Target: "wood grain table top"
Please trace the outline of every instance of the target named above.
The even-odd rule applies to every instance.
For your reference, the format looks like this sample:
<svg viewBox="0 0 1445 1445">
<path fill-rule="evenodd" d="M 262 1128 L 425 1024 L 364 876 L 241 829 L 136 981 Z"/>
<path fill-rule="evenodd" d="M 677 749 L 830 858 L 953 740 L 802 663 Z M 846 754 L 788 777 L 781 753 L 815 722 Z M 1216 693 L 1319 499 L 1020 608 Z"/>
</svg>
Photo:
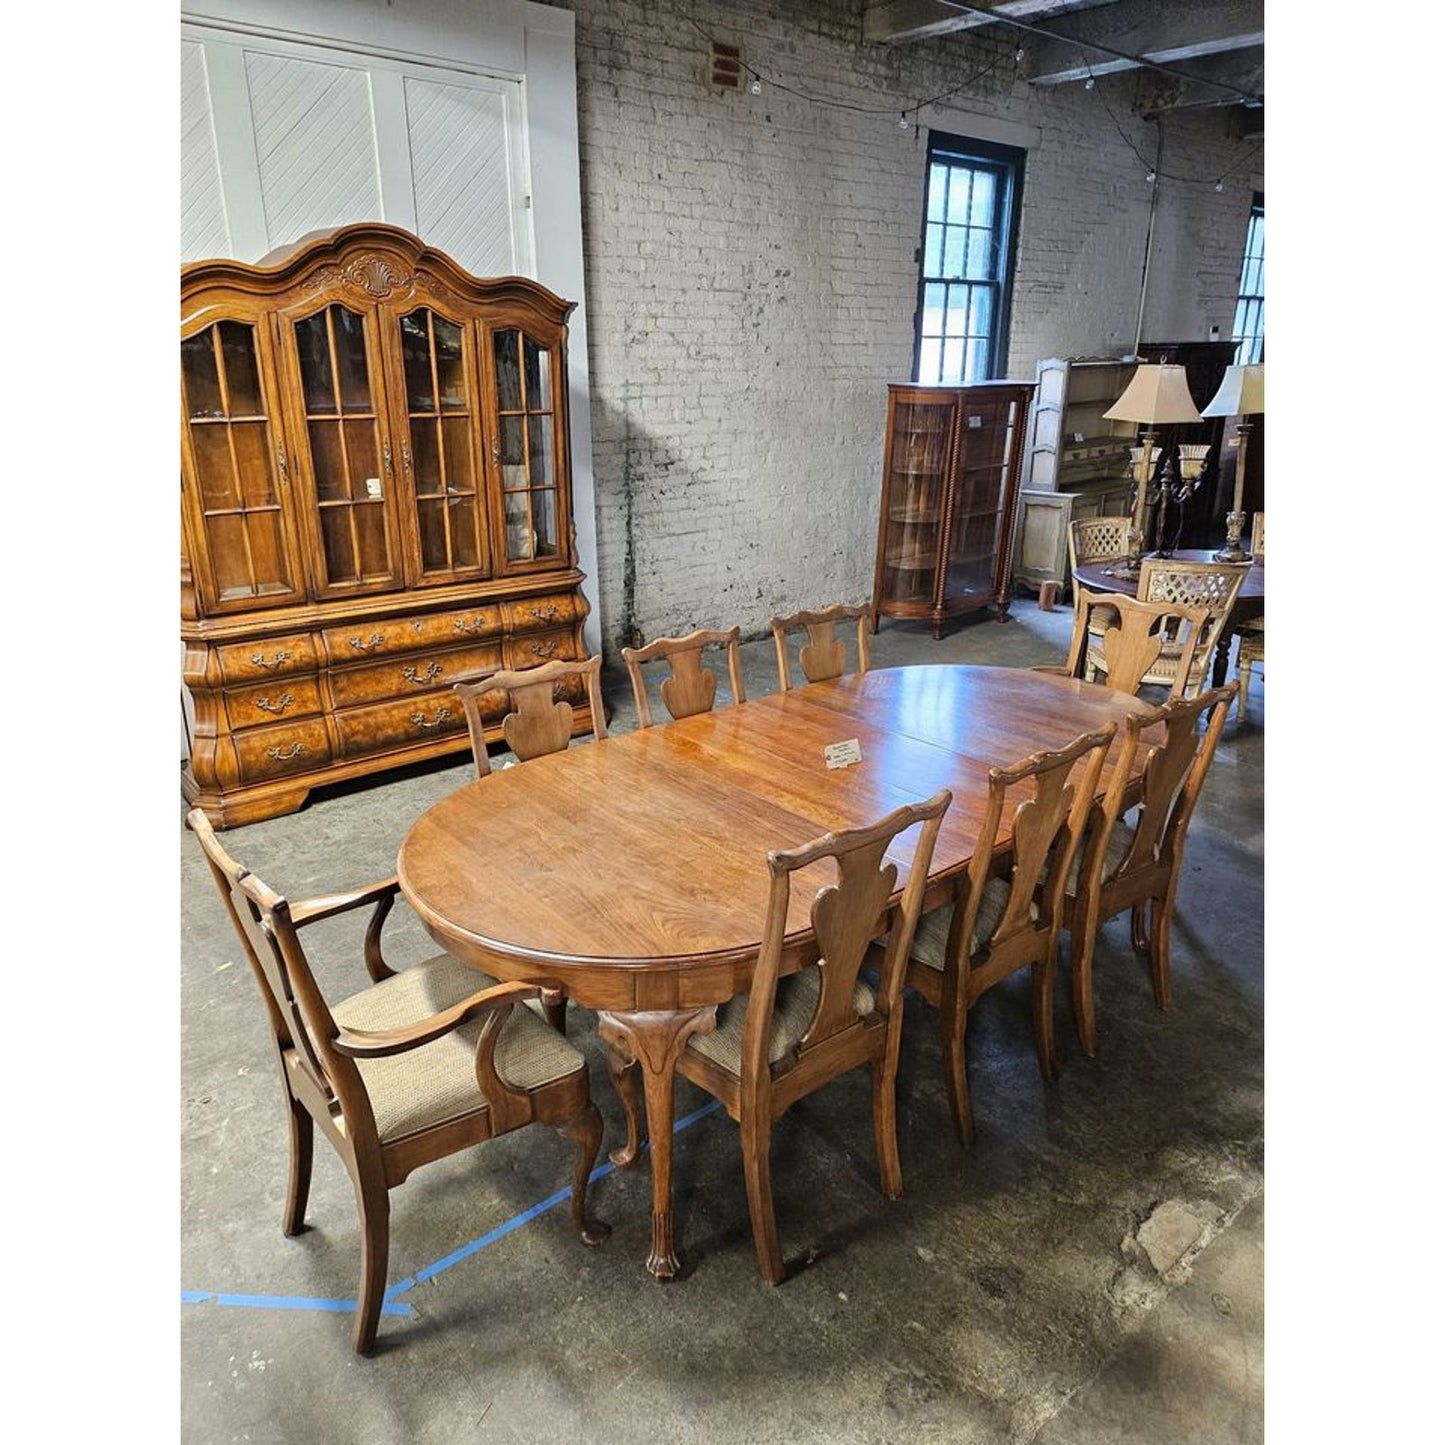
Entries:
<svg viewBox="0 0 1445 1445">
<path fill-rule="evenodd" d="M 1119 559 L 1101 559 L 1081 564 L 1074 571 L 1074 576 L 1080 583 L 1094 590 L 1121 592 L 1134 595 L 1138 586 L 1137 579 L 1132 580 L 1107 575 L 1107 570 Z M 1258 604 L 1258 611 L 1263 611 L 1265 580 L 1265 565 L 1263 556 L 1253 559 L 1244 577 L 1236 601 L 1236 608 Z M 1213 549 L 1184 549 L 1173 552 L 1174 559 L 1184 562 L 1209 562 L 1214 560 Z"/>
<path fill-rule="evenodd" d="M 804 843 L 826 831 L 872 823 L 897 806 L 949 787 L 955 795 L 938 839 L 931 873 L 938 898 L 967 866 L 982 815 L 988 769 L 1068 742 L 1146 705 L 1103 687 L 1023 669 L 925 664 L 816 684 L 685 719 L 574 746 L 468 783 L 430 808 L 406 834 L 397 863 L 402 889 L 437 942 L 464 960 L 501 977 L 554 978 L 580 1003 L 593 1008 L 667 1009 L 721 1001 L 744 988 L 761 936 L 768 889 L 767 852 Z M 856 737 L 863 761 L 838 771 L 825 767 L 823 748 Z M 799 878 L 788 935 L 808 939 L 810 888 Z M 901 892 L 912 847 L 912 835 L 895 851 Z M 831 869 L 818 864 L 815 887 L 831 881 Z"/>
</svg>

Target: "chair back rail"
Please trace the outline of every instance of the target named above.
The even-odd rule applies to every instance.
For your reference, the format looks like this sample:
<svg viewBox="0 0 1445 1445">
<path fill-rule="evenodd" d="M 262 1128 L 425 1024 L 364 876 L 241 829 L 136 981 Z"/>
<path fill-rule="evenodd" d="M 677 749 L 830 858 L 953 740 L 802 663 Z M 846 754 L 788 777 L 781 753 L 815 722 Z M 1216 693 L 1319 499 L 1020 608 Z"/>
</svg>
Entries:
<svg viewBox="0 0 1445 1445">
<path fill-rule="evenodd" d="M 856 621 L 857 674 L 866 674 L 869 667 L 868 630 L 872 615 L 869 604 L 854 606 L 836 604 L 816 611 L 801 611 L 785 617 L 772 617 L 769 625 L 774 637 L 781 690 L 788 691 L 792 684 L 792 672 L 789 655 L 789 639 L 792 634 L 806 631 L 807 640 L 799 649 L 798 664 L 807 683 L 829 680 L 843 676 L 846 668 L 846 650 L 837 630 L 839 623 L 850 620 Z"/>
<path fill-rule="evenodd" d="M 641 728 L 651 726 L 653 719 L 643 668 L 648 664 L 660 660 L 668 662 L 669 674 L 660 684 L 659 693 L 670 717 L 676 720 L 712 710 L 716 700 L 717 673 L 703 665 L 703 655 L 708 648 L 724 648 L 730 687 L 734 703 L 746 701 L 740 658 L 740 628 L 735 626 L 725 631 L 699 629 L 685 636 L 658 638 L 640 648 L 623 648 L 622 655 L 630 680 Z"/>
<path fill-rule="evenodd" d="M 558 688 L 580 683 L 587 699 L 595 738 L 608 736 L 600 682 L 602 657 L 597 655 L 581 660 L 553 660 L 528 669 L 499 670 L 475 681 L 459 681 L 452 686 L 462 703 L 467 720 L 478 778 L 491 772 L 483 704 L 494 694 L 509 696 L 514 710 L 503 717 L 502 738 L 521 762 L 562 750 L 569 745 L 576 716 L 570 702 L 556 696 Z"/>
</svg>

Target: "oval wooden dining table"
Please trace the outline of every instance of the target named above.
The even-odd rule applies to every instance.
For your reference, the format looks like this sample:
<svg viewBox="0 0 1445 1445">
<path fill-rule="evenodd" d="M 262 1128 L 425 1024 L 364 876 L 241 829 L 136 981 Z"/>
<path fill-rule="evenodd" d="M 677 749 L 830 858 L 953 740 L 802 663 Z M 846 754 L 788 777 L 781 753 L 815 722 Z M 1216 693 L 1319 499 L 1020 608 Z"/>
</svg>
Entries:
<svg viewBox="0 0 1445 1445">
<path fill-rule="evenodd" d="M 813 684 L 696 716 L 589 742 L 471 781 L 430 808 L 405 835 L 398 858 L 399 885 L 434 939 L 453 956 L 500 978 L 556 983 L 580 1006 L 596 1010 L 603 1040 L 641 1068 L 652 1171 L 652 1236 L 647 1268 L 660 1279 L 680 1269 L 670 1201 L 675 1062 L 692 1035 L 713 1030 L 717 1006 L 748 988 L 768 903 L 768 850 L 795 847 L 825 832 L 873 823 L 893 809 L 948 787 L 954 796 L 935 845 L 926 908 L 947 902 L 968 865 L 982 818 L 988 771 L 1146 709 L 1136 698 L 1100 686 L 1031 670 L 965 665 L 919 665 Z M 796 969 L 815 959 L 809 911 L 813 893 L 834 879 L 823 863 L 795 880 L 784 969 Z M 825 766 L 825 747 L 856 738 L 862 760 L 837 770 Z M 899 865 L 898 904 L 918 830 L 911 831 L 890 855 Z M 630 1163 L 636 1148 L 613 1156 Z"/>
</svg>

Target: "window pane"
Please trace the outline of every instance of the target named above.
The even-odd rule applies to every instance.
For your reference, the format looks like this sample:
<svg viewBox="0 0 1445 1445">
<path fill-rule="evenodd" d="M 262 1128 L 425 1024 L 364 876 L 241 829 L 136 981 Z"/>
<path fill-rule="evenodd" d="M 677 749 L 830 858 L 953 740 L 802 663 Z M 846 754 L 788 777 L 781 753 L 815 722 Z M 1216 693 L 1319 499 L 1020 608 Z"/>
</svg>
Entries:
<svg viewBox="0 0 1445 1445">
<path fill-rule="evenodd" d="M 924 308 L 922 322 L 922 334 L 926 337 L 936 337 L 943 332 L 943 313 L 947 288 L 941 284 L 930 284 L 925 286 Z"/>
<path fill-rule="evenodd" d="M 952 224 L 966 224 L 968 220 L 972 174 L 965 166 L 955 166 L 950 168 L 950 181 L 948 195 L 947 220 Z"/>
<path fill-rule="evenodd" d="M 963 227 L 948 226 L 946 230 L 944 264 L 941 274 L 950 278 L 961 278 L 964 274 L 964 249 L 967 233 Z"/>
<path fill-rule="evenodd" d="M 986 338 L 974 337 L 969 339 L 966 350 L 967 358 L 964 379 L 965 384 L 971 384 L 988 379 L 987 370 L 988 347 Z"/>
<path fill-rule="evenodd" d="M 926 229 L 924 277 L 939 275 L 942 257 L 942 241 L 944 229 L 942 225 L 930 223 Z"/>
<path fill-rule="evenodd" d="M 255 339 L 251 326 L 227 320 L 219 325 L 230 405 L 229 410 L 231 416 L 256 416 L 264 413 L 255 354 Z"/>
<path fill-rule="evenodd" d="M 997 176 L 991 171 L 979 170 L 974 172 L 972 195 L 969 216 L 970 223 L 976 227 L 991 228 L 993 224 L 997 192 Z"/>
<path fill-rule="evenodd" d="M 934 162 L 929 168 L 927 203 L 927 221 L 938 222 L 943 219 L 948 172 L 948 167 Z"/>
<path fill-rule="evenodd" d="M 521 406 L 521 383 L 518 352 L 520 333 L 514 330 L 498 331 L 493 338 L 494 359 L 497 391 L 497 405 L 501 411 L 519 410 Z"/>
<path fill-rule="evenodd" d="M 966 275 L 973 279 L 994 279 L 995 274 L 994 267 L 995 246 L 991 235 L 986 229 L 970 228 L 967 235 Z"/>
<path fill-rule="evenodd" d="M 947 383 L 960 383 L 963 378 L 964 343 L 961 339 L 949 339 L 944 342 L 943 360 L 941 370 L 941 380 Z"/>
<path fill-rule="evenodd" d="M 449 410 L 464 409 L 467 404 L 465 392 L 462 352 L 462 331 L 460 327 L 440 317 L 433 316 L 433 327 L 441 408 Z"/>
<path fill-rule="evenodd" d="M 963 287 L 955 287 L 951 289 L 946 322 L 945 334 L 950 337 L 962 336 L 967 333 L 969 293 L 971 288 Z"/>
<path fill-rule="evenodd" d="M 337 369 L 341 393 L 343 410 L 350 412 L 368 412 L 372 410 L 363 318 L 344 307 L 336 306 L 331 308 L 334 320 L 337 355 Z"/>
<path fill-rule="evenodd" d="M 924 384 L 935 384 L 940 380 L 941 342 L 938 338 L 925 338 L 921 342 L 918 380 Z"/>
<path fill-rule="evenodd" d="M 419 311 L 403 317 L 400 323 L 400 329 L 407 394 L 407 407 L 414 412 L 435 410 L 435 399 L 432 381 L 426 311 Z"/>
<path fill-rule="evenodd" d="M 216 367 L 212 333 L 208 329 L 181 342 L 182 375 L 187 412 L 190 417 L 220 417 L 223 413 L 218 375 Z"/>
<path fill-rule="evenodd" d="M 305 319 L 296 325 L 295 333 L 306 413 L 312 415 L 336 414 L 333 384 L 330 351 L 325 312 Z"/>
<path fill-rule="evenodd" d="M 971 307 L 968 333 L 972 336 L 987 339 L 991 334 L 993 317 L 992 313 L 993 293 L 991 288 L 979 286 L 971 289 Z"/>
</svg>

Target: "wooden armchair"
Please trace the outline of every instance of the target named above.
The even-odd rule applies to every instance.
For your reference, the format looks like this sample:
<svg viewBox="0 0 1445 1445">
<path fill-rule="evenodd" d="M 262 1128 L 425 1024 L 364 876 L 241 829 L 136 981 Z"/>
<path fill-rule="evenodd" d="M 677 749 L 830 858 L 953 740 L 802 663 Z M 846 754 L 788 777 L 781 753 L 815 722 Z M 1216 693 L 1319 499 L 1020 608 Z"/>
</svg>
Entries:
<svg viewBox="0 0 1445 1445">
<path fill-rule="evenodd" d="M 725 649 L 730 686 L 734 703 L 746 702 L 740 656 L 740 628 L 735 626 L 727 631 L 698 630 L 686 636 L 657 638 L 642 648 L 622 648 L 622 657 L 627 668 L 639 717 L 639 727 L 649 727 L 653 721 L 643 670 L 645 665 L 656 660 L 666 660 L 670 673 L 660 684 L 661 700 L 674 720 L 712 710 L 717 688 L 717 674 L 703 666 L 702 660 L 705 649 L 720 647 Z"/>
<path fill-rule="evenodd" d="M 499 670 L 475 682 L 456 682 L 453 687 L 465 710 L 478 778 L 489 775 L 491 768 L 485 731 L 486 712 L 495 713 L 493 694 L 510 694 L 516 710 L 506 715 L 502 723 L 503 740 L 521 762 L 567 748 L 574 729 L 574 708 L 565 700 L 553 700 L 559 683 L 577 688 L 578 678 L 585 689 L 594 735 L 599 739 L 608 736 L 600 682 L 602 659 L 599 655 L 582 660 L 556 660 L 523 670 Z"/>
<path fill-rule="evenodd" d="M 895 1092 L 902 1017 L 903 970 L 920 911 L 936 837 L 952 795 L 944 789 L 922 803 L 900 807 L 873 826 L 823 836 L 796 849 L 768 854 L 771 883 L 763 940 L 750 991 L 720 1007 L 714 1032 L 691 1037 L 678 1062 L 680 1072 L 720 1100 L 740 1128 L 740 1141 L 753 1235 L 761 1274 L 770 1285 L 782 1282 L 785 1273 L 774 1213 L 770 1173 L 770 1142 L 773 1125 L 791 1105 L 852 1068 L 866 1065 L 872 1072 L 872 1119 L 882 1190 L 890 1200 L 903 1193 L 897 1144 Z M 810 905 L 818 960 L 780 979 L 785 960 L 792 879 L 799 870 L 832 859 L 837 881 L 817 890 Z M 901 834 L 918 826 L 907 881 L 885 948 L 879 946 L 898 869 L 883 858 Z M 865 965 L 878 969 L 877 989 L 860 976 Z"/>
<path fill-rule="evenodd" d="M 1174 678 L 1170 695 L 1179 696 L 1192 673 L 1198 639 L 1207 627 L 1210 616 L 1205 608 L 1173 605 L 1165 602 L 1142 602 L 1119 594 L 1095 591 L 1081 585 L 1077 591 L 1074 627 L 1068 660 L 1063 671 L 1071 677 L 1092 679 L 1101 675 L 1106 686 L 1135 695 L 1150 673 L 1155 670 L 1166 647 L 1172 649 Z"/>
<path fill-rule="evenodd" d="M 987 989 L 1026 966 L 1032 971 L 1034 1040 L 1041 1073 L 1047 1083 L 1057 1078 L 1052 1003 L 1065 885 L 1091 809 L 1095 806 L 1103 762 L 1117 730 L 1112 723 L 1100 731 L 1083 735 L 1061 751 L 1038 753 L 1009 768 L 990 768 L 987 808 L 958 900 L 922 916 L 914 940 L 905 980 L 939 1011 L 946 1084 L 955 1127 L 962 1143 L 973 1144 L 976 1132 L 967 1078 L 964 1044 L 969 1011 Z M 1005 807 L 1026 787 L 1027 795 L 1012 807 L 1012 843 L 1005 871 L 998 876 L 994 859 L 1004 831 Z"/>
<path fill-rule="evenodd" d="M 336 1149 L 353 1181 L 361 1224 L 362 1270 L 352 1343 L 364 1355 L 373 1348 L 386 1284 L 389 1237 L 389 1192 L 418 1167 L 533 1122 L 549 1124 L 574 1143 L 571 1220 L 586 1244 L 600 1243 L 611 1231 L 586 1215 L 586 1186 L 602 1139 L 602 1119 L 591 1099 L 584 1056 L 519 1002 L 544 993 L 534 985 L 498 982 L 444 955 L 396 973 L 382 960 L 382 927 L 399 890 L 394 878 L 367 888 L 291 904 L 227 855 L 201 809 L 188 814 L 261 991 L 284 1092 L 290 1139 L 290 1165 L 281 1231 L 291 1237 L 303 1230 L 316 1126 Z M 314 922 L 370 907 L 361 951 L 371 985 L 333 1005 L 322 994 L 301 943 L 300 931 Z"/>
<path fill-rule="evenodd" d="M 869 605 L 853 606 L 838 604 L 816 611 L 801 611 L 787 617 L 772 617 L 770 624 L 776 647 L 780 689 L 787 692 L 792 684 L 789 651 L 789 635 L 806 630 L 809 639 L 799 649 L 798 661 L 806 682 L 811 683 L 842 677 L 846 667 L 846 654 L 844 644 L 837 634 L 837 623 L 856 618 L 857 658 L 856 673 L 866 675 L 869 665 L 868 632 L 872 614 Z"/>
<path fill-rule="evenodd" d="M 1247 564 L 1183 561 L 1172 558 L 1144 557 L 1136 596 L 1138 601 L 1168 604 L 1176 608 L 1187 607 L 1204 608 L 1209 620 L 1196 637 L 1192 660 L 1184 670 L 1184 685 L 1175 691 L 1175 696 L 1192 696 L 1202 688 L 1213 651 L 1225 630 L 1248 568 Z M 1141 682 L 1175 688 L 1176 675 L 1181 671 L 1179 647 L 1168 641 Z"/>
<path fill-rule="evenodd" d="M 1186 833 L 1238 682 L 1188 699 L 1174 699 L 1150 713 L 1126 718 L 1120 751 L 1105 798 L 1090 820 L 1086 841 L 1068 886 L 1065 907 L 1077 1033 L 1086 1055 L 1096 1055 L 1096 1031 L 1092 989 L 1092 959 L 1099 925 L 1129 907 L 1134 951 L 1149 956 L 1155 1001 L 1162 1011 L 1172 1006 L 1169 966 L 1169 935 L 1181 870 Z M 1142 801 L 1126 815 L 1123 810 L 1128 779 L 1141 746 L 1144 751 Z M 1163 731 L 1163 740 L 1143 742 L 1144 733 Z"/>
</svg>

